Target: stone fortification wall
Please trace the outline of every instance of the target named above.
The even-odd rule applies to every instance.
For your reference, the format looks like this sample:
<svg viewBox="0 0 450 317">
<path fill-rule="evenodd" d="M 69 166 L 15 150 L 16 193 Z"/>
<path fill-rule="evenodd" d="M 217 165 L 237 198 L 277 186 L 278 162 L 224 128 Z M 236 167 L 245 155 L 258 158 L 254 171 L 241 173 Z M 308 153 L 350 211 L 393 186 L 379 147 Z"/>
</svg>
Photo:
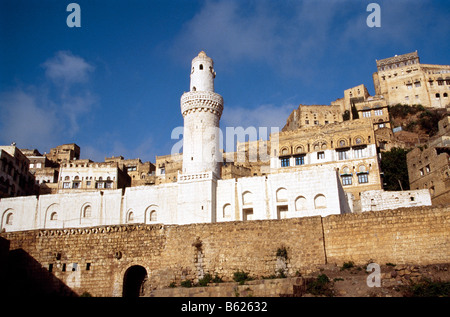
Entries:
<svg viewBox="0 0 450 317">
<path fill-rule="evenodd" d="M 333 215 L 323 218 L 319 216 L 279 220 L 265 220 L 176 226 L 172 225 L 128 225 L 70 229 L 39 230 L 3 233 L 1 237 L 10 241 L 9 256 L 19 251 L 23 253 L 22 257 L 40 265 L 40 269 L 29 274 L 42 274 L 42 269 L 50 270 L 54 277 L 52 283 L 65 285 L 78 294 L 86 291 L 95 296 L 121 296 L 124 278 L 128 269 L 136 265 L 142 266 L 147 271 L 146 292 L 166 287 L 174 282 L 179 285 L 181 281 L 190 279 L 196 281 L 206 273 L 221 275 L 224 281 L 232 281 L 233 273 L 240 270 L 248 272 L 254 277 L 274 275 L 281 269 L 289 276 L 309 270 L 315 266 L 327 263 L 341 264 L 348 261 L 353 261 L 358 264 L 366 264 L 371 260 L 381 264 L 389 262 L 399 264 L 407 263 L 428 264 L 450 262 L 450 207 L 424 207 L 354 214 Z M 36 270 L 34 265 L 30 270 Z"/>
</svg>

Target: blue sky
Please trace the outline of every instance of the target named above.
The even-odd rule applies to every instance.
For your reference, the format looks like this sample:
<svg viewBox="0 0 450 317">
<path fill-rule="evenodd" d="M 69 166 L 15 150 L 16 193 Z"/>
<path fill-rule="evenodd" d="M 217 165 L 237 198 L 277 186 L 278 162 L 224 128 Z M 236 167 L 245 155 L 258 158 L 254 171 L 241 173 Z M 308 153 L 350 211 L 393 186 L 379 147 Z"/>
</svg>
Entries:
<svg viewBox="0 0 450 317">
<path fill-rule="evenodd" d="M 224 97 L 225 104 L 220 127 L 283 126 L 290 112 L 301 104 L 327 104 L 342 97 L 345 89 L 364 83 L 373 95 L 372 73 L 376 70 L 375 60 L 418 50 L 422 63 L 450 65 L 450 1 L 424 0 L 369 1 L 361 0 L 206 0 L 91 0 L 87 1 L 55 0 L 0 0 L 0 144 L 7 145 L 14 141 L 21 148 L 36 148 L 43 153 L 60 144 L 77 143 L 81 148 L 81 157 L 99 161 L 114 154 L 154 162 L 155 156 L 169 154 L 176 141 L 171 139 L 171 131 L 183 124 L 180 108 L 180 97 L 189 87 L 190 62 L 202 49 L 214 59 L 217 75 L 214 89 Z M 72 2 L 79 4 L 81 11 L 81 28 L 69 28 L 66 23 L 67 15 L 66 6 Z M 368 28 L 366 6 L 372 2 L 379 3 L 381 10 L 381 28 Z"/>
</svg>

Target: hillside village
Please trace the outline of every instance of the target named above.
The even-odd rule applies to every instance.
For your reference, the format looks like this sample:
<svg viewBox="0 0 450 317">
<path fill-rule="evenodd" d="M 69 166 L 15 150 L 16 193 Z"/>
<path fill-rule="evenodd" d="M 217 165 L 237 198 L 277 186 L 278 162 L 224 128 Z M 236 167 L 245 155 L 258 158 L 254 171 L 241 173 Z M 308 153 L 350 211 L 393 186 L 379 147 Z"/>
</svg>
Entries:
<svg viewBox="0 0 450 317">
<path fill-rule="evenodd" d="M 38 149 L 21 149 L 14 143 L 0 147 L 0 209 L 1 215 L 0 250 L 0 291 L 10 294 L 36 294 L 74 296 L 290 296 L 302 296 L 306 293 L 321 296 L 401 296 L 413 291 L 402 287 L 429 277 L 448 277 L 448 216 L 450 197 L 450 124 L 448 94 L 450 87 L 450 66 L 421 64 L 416 52 L 377 61 L 377 71 L 373 75 L 376 95 L 371 96 L 363 84 L 346 90 L 343 97 L 324 105 L 300 105 L 294 109 L 279 132 L 271 134 L 269 139 L 238 143 L 234 152 L 223 152 L 218 146 L 218 126 L 224 106 L 223 97 L 215 92 L 213 60 L 202 51 L 192 59 L 190 90 L 181 96 L 180 102 L 184 125 L 183 152 L 155 157 L 155 163 L 115 156 L 98 162 L 80 158 L 81 149 L 76 143 L 60 145 L 43 154 Z M 383 288 L 369 289 L 366 276 L 359 273 L 369 264 L 381 264 Z M 185 290 L 195 284 L 210 284 L 228 282 L 215 288 Z M 339 270 L 338 265 L 350 271 Z"/>
<path fill-rule="evenodd" d="M 220 179 L 229 179 L 265 175 L 309 168 L 318 164 L 333 166 L 340 175 L 344 190 L 354 196 L 354 211 L 361 211 L 361 192 L 372 190 L 410 190 L 429 189 L 433 204 L 445 204 L 449 202 L 449 122 L 448 111 L 450 103 L 447 95 L 450 88 L 450 66 L 421 64 L 417 52 L 377 61 L 377 71 L 373 74 L 376 96 L 370 96 L 366 87 L 361 85 L 345 90 L 343 97 L 324 105 L 301 105 L 292 111 L 280 133 L 266 141 L 253 141 L 237 144 L 235 153 L 223 153 L 223 163 L 220 167 Z M 20 196 L 95 191 L 178 182 L 178 172 L 182 170 L 182 154 L 172 154 L 156 157 L 154 162 L 143 162 L 138 158 L 127 159 L 122 156 L 105 157 L 104 162 L 94 162 L 88 159 L 79 160 L 81 149 L 76 143 L 60 145 L 43 154 L 37 149 L 20 149 L 14 143 L 0 147 L 1 162 L 0 173 L 0 198 Z M 368 135 L 365 139 L 358 139 L 362 146 L 375 146 L 376 156 L 365 159 L 364 164 L 351 158 L 347 150 L 352 146 L 351 139 L 359 135 Z M 313 157 L 322 155 L 321 149 L 335 150 L 336 154 L 321 160 Z M 388 158 L 395 159 L 395 168 L 390 170 Z M 271 159 L 260 160 L 262 152 Z M 270 147 L 277 138 L 277 148 Z M 396 151 L 396 156 L 389 156 L 391 151 Z"/>
</svg>

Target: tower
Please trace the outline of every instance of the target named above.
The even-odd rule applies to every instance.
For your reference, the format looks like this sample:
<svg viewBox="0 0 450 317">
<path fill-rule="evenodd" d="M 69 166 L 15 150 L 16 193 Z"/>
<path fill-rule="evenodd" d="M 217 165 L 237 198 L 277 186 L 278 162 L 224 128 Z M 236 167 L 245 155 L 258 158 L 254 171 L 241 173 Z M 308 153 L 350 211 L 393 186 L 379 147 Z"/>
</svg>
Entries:
<svg viewBox="0 0 450 317">
<path fill-rule="evenodd" d="M 222 159 L 219 149 L 219 123 L 223 108 L 223 100 L 222 96 L 214 92 L 214 79 L 216 74 L 213 67 L 213 60 L 202 51 L 192 60 L 190 79 L 190 91 L 183 94 L 181 98 L 181 111 L 184 118 L 183 151 L 183 163 L 182 174 L 192 174 L 212 171 L 216 178 L 220 176 L 220 163 Z"/>
<path fill-rule="evenodd" d="M 216 196 L 217 180 L 220 176 L 220 169 L 223 159 L 219 147 L 220 136 L 219 123 L 223 108 L 223 100 L 222 96 L 214 92 L 214 79 L 216 74 L 213 67 L 213 60 L 202 51 L 192 60 L 190 79 L 190 91 L 183 94 L 180 101 L 181 105 L 181 110 L 184 120 L 183 147 L 183 159 L 182 170 L 178 177 L 178 199 L 177 222 L 181 224 L 208 222 L 216 222 Z"/>
</svg>

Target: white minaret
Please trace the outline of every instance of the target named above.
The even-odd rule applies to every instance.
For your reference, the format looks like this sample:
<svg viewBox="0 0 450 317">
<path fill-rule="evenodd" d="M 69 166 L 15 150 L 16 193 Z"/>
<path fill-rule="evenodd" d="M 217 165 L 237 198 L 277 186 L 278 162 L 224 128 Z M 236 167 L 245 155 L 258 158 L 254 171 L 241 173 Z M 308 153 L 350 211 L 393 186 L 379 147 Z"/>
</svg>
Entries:
<svg viewBox="0 0 450 317">
<path fill-rule="evenodd" d="M 216 74 L 213 67 L 213 60 L 202 51 L 192 60 L 190 80 L 190 91 L 183 94 L 181 98 L 181 111 L 184 118 L 183 151 L 183 161 L 182 174 L 186 175 L 207 172 L 212 172 L 217 179 L 220 175 L 220 165 L 222 158 L 219 148 L 219 123 L 223 108 L 223 100 L 222 96 L 214 92 L 214 79 Z"/>
</svg>

